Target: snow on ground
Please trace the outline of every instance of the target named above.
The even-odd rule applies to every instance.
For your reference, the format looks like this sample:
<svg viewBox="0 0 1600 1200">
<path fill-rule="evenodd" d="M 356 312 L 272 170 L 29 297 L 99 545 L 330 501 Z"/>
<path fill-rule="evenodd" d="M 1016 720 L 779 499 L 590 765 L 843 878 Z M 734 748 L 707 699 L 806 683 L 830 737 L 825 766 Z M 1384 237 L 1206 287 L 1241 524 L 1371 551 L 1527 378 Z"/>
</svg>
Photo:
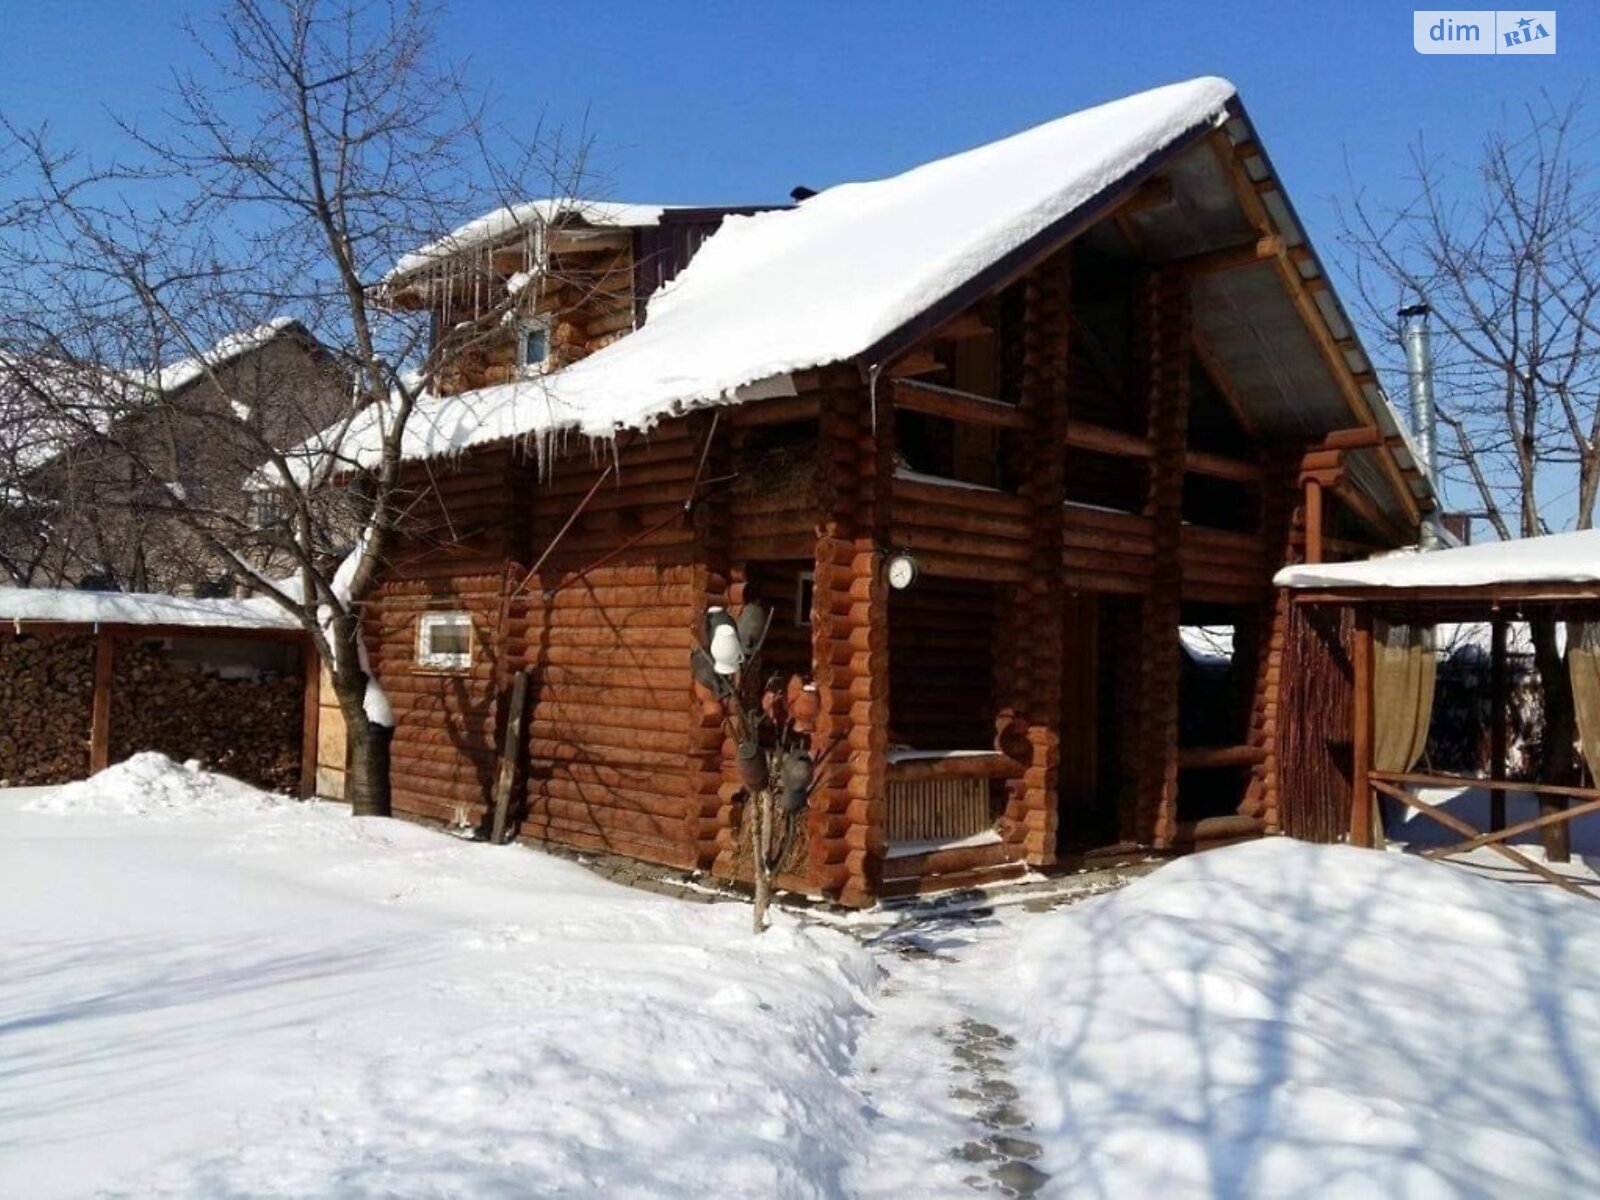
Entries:
<svg viewBox="0 0 1600 1200">
<path fill-rule="evenodd" d="M 994 983 L 1009 994 L 1021 1086 L 1054 1188 L 1070 1196 L 1563 1197 L 1600 1194 L 1600 906 L 1549 888 L 1516 888 L 1411 857 L 1274 839 L 1182 860 L 1110 897 L 1035 922 L 1019 939 L 1014 972 Z"/>
<path fill-rule="evenodd" d="M 628 890 L 537 851 L 472 844 L 401 822 L 353 819 L 336 806 L 277 801 L 144 755 L 78 788 L 0 794 L 0 1195 L 485 1195 L 965 1197 L 980 1193 L 1083 1197 L 1567 1196 L 1600 1194 L 1600 906 L 1547 887 L 1515 886 L 1409 856 L 1271 840 L 1180 860 L 1116 893 L 1069 904 L 1049 895 L 1004 907 L 848 918 L 826 927 L 787 916 L 758 940 L 742 905 L 699 905 Z"/>
<path fill-rule="evenodd" d="M 1569 863 L 1548 863 L 1539 830 L 1513 836 L 1509 843 L 1523 856 L 1583 885 L 1600 884 L 1600 813 L 1577 818 L 1569 824 L 1571 857 Z M 1397 801 L 1382 798 L 1386 836 L 1399 848 L 1414 852 L 1458 844 L 1466 839 L 1412 808 L 1403 808 Z M 1477 829 L 1487 831 L 1490 823 L 1490 798 L 1488 790 L 1477 788 L 1422 788 L 1416 793 L 1420 799 L 1460 818 Z M 1450 861 L 1479 874 L 1513 883 L 1544 886 L 1534 874 L 1485 846 L 1464 855 L 1451 856 Z M 1508 792 L 1506 796 L 1506 819 L 1509 826 L 1541 816 L 1538 803 L 1531 793 Z"/>
<path fill-rule="evenodd" d="M 274 1196 L 342 1195 L 831 1196 L 862 1132 L 859 1098 L 844 1080 L 874 968 L 846 935 L 802 927 L 786 916 L 761 940 L 749 935 L 747 907 L 678 902 L 604 882 L 579 866 L 520 848 L 490 848 L 396 821 L 356 820 L 334 805 L 277 803 L 144 758 L 75 790 L 0 793 L 0 1196 L 39 1198 L 91 1194 Z"/>
<path fill-rule="evenodd" d="M 227 776 L 203 771 L 197 761 L 179 764 L 157 752 L 141 752 L 87 779 L 52 789 L 38 789 L 37 797 L 23 803 L 24 811 L 92 816 L 137 817 L 145 821 L 235 818 L 287 804 L 283 797 L 263 791 Z"/>
</svg>

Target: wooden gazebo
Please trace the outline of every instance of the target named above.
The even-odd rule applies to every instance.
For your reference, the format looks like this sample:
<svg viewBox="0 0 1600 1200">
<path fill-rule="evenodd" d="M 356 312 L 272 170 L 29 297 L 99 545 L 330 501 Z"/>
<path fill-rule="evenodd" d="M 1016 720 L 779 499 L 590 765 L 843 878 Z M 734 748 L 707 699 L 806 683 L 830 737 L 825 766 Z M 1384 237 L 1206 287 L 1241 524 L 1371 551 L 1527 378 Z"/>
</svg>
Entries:
<svg viewBox="0 0 1600 1200">
<path fill-rule="evenodd" d="M 1406 551 L 1360 562 L 1316 563 L 1284 568 L 1274 582 L 1291 592 L 1294 609 L 1308 618 L 1316 614 L 1328 652 L 1348 677 L 1349 719 L 1346 747 L 1349 842 L 1370 847 L 1384 837 L 1377 800 L 1383 796 L 1417 811 L 1460 836 L 1461 842 L 1427 851 L 1427 857 L 1441 858 L 1486 847 L 1547 882 L 1580 894 L 1593 895 L 1568 878 L 1510 847 L 1509 839 L 1540 830 L 1552 861 L 1565 861 L 1570 822 L 1600 809 L 1600 788 L 1507 779 L 1508 682 L 1507 631 L 1511 624 L 1545 616 L 1566 623 L 1580 738 L 1592 774 L 1600 721 L 1600 682 L 1592 640 L 1579 632 L 1600 622 L 1600 530 L 1579 532 L 1423 552 Z M 1412 761 L 1383 762 L 1377 748 L 1381 738 L 1408 719 L 1404 712 L 1383 711 L 1383 671 L 1405 651 L 1399 646 L 1409 637 L 1419 656 L 1433 657 L 1432 640 L 1415 635 L 1444 623 L 1484 623 L 1490 628 L 1490 767 L 1488 779 L 1417 771 Z M 1480 788 L 1490 792 L 1489 828 L 1483 830 L 1416 794 L 1421 788 Z M 1540 803 L 1538 818 L 1506 824 L 1506 793 L 1531 793 Z M 1290 710 L 1285 724 L 1314 730 L 1326 721 L 1342 725 L 1343 714 Z M 1431 660 L 1420 688 L 1432 688 Z M 1421 736 L 1426 734 L 1426 708 L 1421 706 Z"/>
</svg>

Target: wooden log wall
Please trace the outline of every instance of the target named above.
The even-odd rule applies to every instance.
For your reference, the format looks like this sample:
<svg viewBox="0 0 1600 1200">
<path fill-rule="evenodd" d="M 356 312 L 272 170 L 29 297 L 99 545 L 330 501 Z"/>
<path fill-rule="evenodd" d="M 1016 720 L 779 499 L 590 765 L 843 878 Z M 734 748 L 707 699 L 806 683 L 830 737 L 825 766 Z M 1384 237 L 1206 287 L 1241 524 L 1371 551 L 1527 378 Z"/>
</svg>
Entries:
<svg viewBox="0 0 1600 1200">
<path fill-rule="evenodd" d="M 1153 586 L 1155 547 L 1154 527 L 1151 517 L 1144 513 L 1130 514 L 1111 512 L 1069 504 L 1063 509 L 1063 538 L 1062 561 L 1069 585 L 1077 590 L 1143 597 Z"/>
<path fill-rule="evenodd" d="M 1240 811 L 1242 815 L 1261 818 L 1270 834 L 1281 830 L 1281 742 L 1286 641 L 1291 607 L 1289 593 L 1271 586 L 1269 579 L 1258 607 L 1263 632 L 1258 645 L 1249 740 L 1265 757 L 1254 770 Z M 1303 519 L 1296 482 L 1298 471 L 1297 456 L 1278 456 L 1268 463 L 1268 476 L 1263 489 L 1263 547 L 1275 566 L 1297 563 L 1296 524 Z"/>
<path fill-rule="evenodd" d="M 809 556 L 803 561 L 741 563 L 735 568 L 734 577 L 746 583 L 745 594 L 758 596 L 773 615 L 760 661 L 763 674 L 777 673 L 786 677 L 796 673 L 809 676 L 812 670 L 812 605 L 808 602 L 800 612 L 801 576 L 813 570 L 814 560 Z"/>
<path fill-rule="evenodd" d="M 1269 586 L 1272 572 L 1263 538 L 1258 534 L 1187 525 L 1181 528 L 1179 538 L 1179 558 L 1184 599 L 1229 605 L 1257 605 Z"/>
<path fill-rule="evenodd" d="M 550 357 L 553 366 L 567 366 L 632 331 L 635 323 L 632 238 L 627 230 L 588 242 L 582 250 L 573 246 L 552 255 L 548 273 L 517 297 L 522 302 L 519 311 L 550 323 Z M 440 369 L 438 389 L 444 395 L 514 381 L 522 372 L 516 323 L 506 323 L 489 330 L 476 330 L 468 344 L 450 348 L 448 362 Z M 482 279 L 462 272 L 461 281 L 473 280 L 467 294 L 436 284 L 439 328 L 448 330 L 506 303 L 505 280 L 529 266 L 520 239 L 516 246 L 491 252 Z"/>
<path fill-rule="evenodd" d="M 892 484 L 894 498 L 893 545 L 911 547 L 927 574 L 1020 583 L 1026 575 L 1029 563 L 1032 506 L 1025 497 L 961 486 L 895 478 Z"/>
<path fill-rule="evenodd" d="M 1021 786 L 1014 789 L 1005 824 L 1005 836 L 1033 865 L 1048 865 L 1056 859 L 1063 655 L 1063 469 L 1070 353 L 1070 259 L 1064 252 L 1043 263 L 1024 283 L 1023 356 L 1018 403 L 1026 418 L 1021 496 L 1029 505 L 1030 539 L 1026 575 L 1017 592 L 1016 614 L 1018 636 L 1014 650 L 1014 707 L 1023 723 L 1027 754 Z"/>
<path fill-rule="evenodd" d="M 1175 833 L 1178 777 L 1177 751 L 1181 649 L 1177 634 L 1183 593 L 1182 503 L 1191 355 L 1191 322 L 1189 280 L 1181 270 L 1153 270 L 1139 291 L 1136 315 L 1136 375 L 1148 398 L 1149 436 L 1154 450 L 1146 512 L 1152 524 L 1153 552 L 1152 588 L 1142 601 L 1143 644 L 1140 665 L 1142 696 L 1138 741 L 1144 746 L 1136 786 L 1136 823 L 1141 839 L 1165 848 Z"/>
<path fill-rule="evenodd" d="M 837 745 L 808 815 L 808 876 L 813 886 L 849 905 L 866 905 L 876 898 L 882 878 L 889 706 L 888 593 L 877 547 L 890 530 L 893 407 L 880 406 L 876 438 L 868 391 L 842 378 L 836 387 L 821 393 L 819 487 L 821 517 L 816 544 L 813 657 L 821 704 L 817 742 L 823 748 Z"/>
<path fill-rule="evenodd" d="M 370 663 L 393 707 L 396 723 L 391 747 L 393 808 L 397 813 L 453 825 L 480 826 L 485 823 L 497 759 L 494 680 L 498 642 L 497 622 L 503 588 L 501 571 L 472 574 L 443 574 L 429 578 L 386 577 L 363 616 Z M 418 623 L 424 612 L 468 612 L 472 622 L 472 665 L 466 670 L 442 670 L 417 664 Z"/>
<path fill-rule="evenodd" d="M 780 400 L 728 410 L 723 421 L 732 427 L 732 451 L 728 465 L 739 474 L 731 486 L 731 506 L 727 553 L 732 562 L 812 560 L 817 516 L 818 432 L 815 415 L 781 422 L 754 424 L 754 419 L 784 414 L 784 405 L 802 414 L 815 408 L 815 399 L 809 394 L 791 401 Z"/>
<path fill-rule="evenodd" d="M 711 737 L 692 708 L 688 657 L 705 596 L 719 594 L 721 571 L 696 563 L 696 541 L 711 538 L 720 518 L 715 496 L 689 518 L 681 514 L 694 482 L 709 422 L 679 420 L 621 444 L 617 466 L 548 554 L 538 574 L 509 607 L 506 632 L 511 659 L 530 671 L 525 809 L 520 835 L 687 868 L 704 863 L 715 840 L 715 789 L 692 773 L 712 751 Z M 574 446 L 537 485 L 530 502 L 529 557 L 544 555 L 606 466 L 587 451 Z"/>
<path fill-rule="evenodd" d="M 733 807 L 738 781 L 731 768 L 735 746 L 725 732 L 722 708 L 703 687 L 695 684 L 688 698 L 688 754 L 685 766 L 684 842 L 693 848 L 693 861 L 697 867 L 711 867 L 722 856 L 736 855 L 738 823 Z M 690 568 L 690 610 L 684 614 L 692 646 L 702 633 L 704 612 L 711 606 L 740 607 L 746 598 L 741 584 L 734 579 L 729 554 L 733 499 L 726 486 L 709 493 L 696 507 L 692 516 L 692 564 Z M 701 412 L 686 421 L 693 443 L 705 446 L 705 472 L 709 478 L 721 478 L 732 472 L 731 433 L 720 417 Z M 732 857 L 722 857 L 722 869 L 731 873 Z"/>
<path fill-rule="evenodd" d="M 920 749 L 988 749 L 993 742 L 996 707 L 994 685 L 996 614 L 996 586 L 982 581 L 924 575 L 912 589 L 891 593 L 888 608 L 890 652 L 890 740 Z"/>
</svg>

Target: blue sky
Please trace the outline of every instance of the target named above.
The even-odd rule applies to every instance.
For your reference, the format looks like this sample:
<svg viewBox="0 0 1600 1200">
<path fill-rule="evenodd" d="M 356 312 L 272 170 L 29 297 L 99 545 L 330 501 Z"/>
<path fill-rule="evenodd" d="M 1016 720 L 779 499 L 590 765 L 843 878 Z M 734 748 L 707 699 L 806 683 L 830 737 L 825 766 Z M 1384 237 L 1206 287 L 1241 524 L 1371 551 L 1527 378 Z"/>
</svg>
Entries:
<svg viewBox="0 0 1600 1200">
<path fill-rule="evenodd" d="M 1553 57 L 1422 57 L 1411 48 L 1411 7 L 1387 3 L 1016 3 L 937 0 L 869 3 L 678 3 L 611 0 L 602 5 L 481 0 L 443 5 L 444 48 L 501 95 L 501 114 L 577 126 L 588 116 L 617 198 L 667 202 L 774 201 L 799 182 L 815 186 L 884 174 L 1000 136 L 1093 102 L 1195 74 L 1224 74 L 1237 83 L 1323 252 L 1333 254 L 1330 197 L 1346 190 L 1345 154 L 1360 177 L 1376 186 L 1405 167 L 1404 143 L 1420 129 L 1441 149 L 1467 155 L 1501 111 L 1549 89 L 1564 97 L 1583 83 L 1600 11 L 1573 7 L 1561 12 L 1560 53 Z M 147 0 L 0 0 L 0 109 L 31 123 L 49 117 L 64 140 L 92 149 L 108 144 L 106 109 L 150 119 L 159 114 L 168 67 L 196 61 L 175 23 L 184 9 L 203 15 L 212 6 Z"/>
<path fill-rule="evenodd" d="M 1595 56 L 1599 5 L 1559 9 L 1559 53 L 1552 57 L 1420 56 L 1412 49 L 1412 7 L 1389 3 L 1028 3 L 939 0 L 839 3 L 609 1 L 603 5 L 459 0 L 442 5 L 443 48 L 500 97 L 501 118 L 575 127 L 588 121 L 614 199 L 677 203 L 782 201 L 796 183 L 817 187 L 885 174 L 1016 131 L 1091 103 L 1196 74 L 1224 74 L 1236 83 L 1321 252 L 1339 268 L 1333 199 L 1348 194 L 1350 174 L 1379 195 L 1400 195 L 1409 142 L 1421 131 L 1437 153 L 1470 159 L 1486 130 L 1544 89 L 1564 100 L 1584 84 Z M 197 62 L 176 21 L 184 9 L 203 17 L 213 6 L 148 0 L 0 0 L 0 110 L 28 125 L 49 118 L 62 141 L 102 152 L 110 145 L 107 112 L 157 120 L 170 67 Z"/>
</svg>

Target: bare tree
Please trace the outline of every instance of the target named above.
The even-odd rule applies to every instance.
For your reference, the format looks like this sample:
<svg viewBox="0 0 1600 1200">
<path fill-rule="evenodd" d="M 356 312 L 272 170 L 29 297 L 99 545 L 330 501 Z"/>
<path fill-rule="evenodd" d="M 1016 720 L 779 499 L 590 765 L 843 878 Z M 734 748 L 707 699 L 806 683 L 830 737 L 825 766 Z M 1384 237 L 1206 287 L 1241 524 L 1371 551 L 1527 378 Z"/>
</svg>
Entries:
<svg viewBox="0 0 1600 1200">
<path fill-rule="evenodd" d="M 1355 254 L 1358 285 L 1372 324 L 1398 342 L 1392 316 L 1402 304 L 1427 301 L 1443 336 L 1436 340 L 1440 420 L 1449 433 L 1440 439 L 1441 476 L 1458 493 L 1473 496 L 1479 513 L 1502 539 L 1534 536 L 1562 526 L 1592 528 L 1600 478 L 1600 198 L 1589 163 L 1594 141 L 1579 99 L 1562 105 L 1546 97 L 1507 117 L 1504 127 L 1489 133 L 1474 164 L 1454 168 L 1429 152 L 1420 138 L 1412 148 L 1415 194 L 1400 208 L 1382 208 L 1359 189 L 1343 214 L 1344 239 Z M 1552 618 L 1530 622 L 1547 720 L 1539 772 L 1547 781 L 1566 781 L 1574 774 L 1572 697 Z"/>
<path fill-rule="evenodd" d="M 246 579 L 299 619 L 327 664 L 350 739 L 349 797 L 357 814 L 388 814 L 391 715 L 364 662 L 360 615 L 418 492 L 402 465 L 405 434 L 444 360 L 499 329 L 515 295 L 480 307 L 431 347 L 428 314 L 385 303 L 383 275 L 404 252 L 436 239 L 465 215 L 526 196 L 532 175 L 546 194 L 574 193 L 583 158 L 554 137 L 514 135 L 491 124 L 486 104 L 432 49 L 431 14 L 414 0 L 233 0 L 213 26 L 184 28 L 206 54 L 204 73 L 174 78 L 171 109 L 156 130 L 120 121 L 120 157 L 100 165 L 54 147 L 46 130 L 5 127 L 33 183 L 0 217 L 0 347 L 22 363 L 65 365 L 72 380 L 114 381 L 70 402 L 45 369 L 32 374 L 26 393 L 50 420 L 113 444 L 129 475 L 121 505 L 177 520 L 218 570 Z M 221 370 L 211 348 L 223 339 L 288 314 L 318 333 L 350 389 L 336 424 L 308 444 L 309 413 L 261 420 L 261 381 Z M 179 460 L 195 433 L 262 467 L 271 512 L 241 510 L 237 497 L 192 484 Z M 203 402 L 162 376 L 175 357 L 198 365 L 210 384 Z M 341 454 L 346 432 L 360 425 L 369 450 L 358 459 Z M 262 563 L 279 563 L 292 573 L 279 580 Z"/>
</svg>

